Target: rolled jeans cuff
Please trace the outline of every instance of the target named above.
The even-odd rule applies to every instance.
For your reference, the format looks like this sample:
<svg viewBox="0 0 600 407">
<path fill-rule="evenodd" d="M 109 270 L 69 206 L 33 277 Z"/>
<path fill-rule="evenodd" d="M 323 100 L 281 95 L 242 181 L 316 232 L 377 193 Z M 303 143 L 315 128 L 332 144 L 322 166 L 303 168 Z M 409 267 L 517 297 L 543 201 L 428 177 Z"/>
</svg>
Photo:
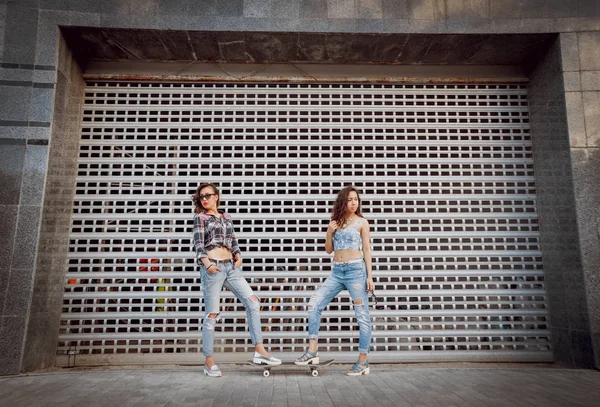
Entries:
<svg viewBox="0 0 600 407">
<path fill-rule="evenodd" d="M 359 347 L 358 352 L 361 354 L 367 354 L 369 353 L 369 349 L 368 348 L 366 349 L 360 349 Z"/>
<path fill-rule="evenodd" d="M 318 335 L 314 334 L 309 334 L 308 337 L 310 339 L 314 339 L 314 340 L 318 339 Z"/>
</svg>

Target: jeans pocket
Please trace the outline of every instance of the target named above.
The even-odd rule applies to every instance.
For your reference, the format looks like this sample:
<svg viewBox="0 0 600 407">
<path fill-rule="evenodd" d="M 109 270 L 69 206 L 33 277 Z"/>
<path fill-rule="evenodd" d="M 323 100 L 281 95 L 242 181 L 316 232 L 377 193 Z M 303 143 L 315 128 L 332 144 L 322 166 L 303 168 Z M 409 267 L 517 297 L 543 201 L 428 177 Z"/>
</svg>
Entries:
<svg viewBox="0 0 600 407">
<path fill-rule="evenodd" d="M 347 271 L 347 277 L 355 279 L 362 279 L 366 280 L 367 273 L 366 272 L 366 267 L 364 263 L 360 262 L 361 263 L 355 263 L 348 266 L 350 266 L 348 270 Z"/>
</svg>

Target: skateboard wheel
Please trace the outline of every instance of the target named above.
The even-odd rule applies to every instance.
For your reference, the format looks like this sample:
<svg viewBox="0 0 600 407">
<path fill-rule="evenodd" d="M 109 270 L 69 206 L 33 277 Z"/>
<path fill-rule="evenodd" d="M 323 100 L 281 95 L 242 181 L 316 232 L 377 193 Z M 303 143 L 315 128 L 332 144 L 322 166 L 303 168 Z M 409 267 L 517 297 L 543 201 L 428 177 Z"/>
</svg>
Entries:
<svg viewBox="0 0 600 407">
<path fill-rule="evenodd" d="M 319 371 L 317 369 L 313 369 L 311 372 L 311 374 L 314 378 L 315 377 L 319 376 Z"/>
<path fill-rule="evenodd" d="M 270 375 L 270 371 L 268 370 L 264 370 L 263 372 L 263 376 L 265 377 L 269 377 Z"/>
</svg>

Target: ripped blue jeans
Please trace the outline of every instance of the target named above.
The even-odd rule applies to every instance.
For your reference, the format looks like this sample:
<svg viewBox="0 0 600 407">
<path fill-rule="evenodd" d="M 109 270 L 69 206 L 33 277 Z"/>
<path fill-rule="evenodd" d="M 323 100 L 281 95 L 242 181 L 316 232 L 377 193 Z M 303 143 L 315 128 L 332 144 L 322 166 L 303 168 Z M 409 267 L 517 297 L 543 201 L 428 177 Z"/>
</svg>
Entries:
<svg viewBox="0 0 600 407">
<path fill-rule="evenodd" d="M 308 319 L 309 339 L 317 339 L 321 321 L 321 316 L 322 312 L 328 305 L 343 289 L 347 289 L 351 297 L 357 321 L 360 329 L 359 336 L 359 353 L 367 354 L 369 352 L 372 328 L 368 306 L 368 296 L 366 279 L 367 275 L 365 263 L 363 262 L 339 265 L 334 264 L 332 272 L 321 287 L 315 293 L 311 298 L 308 305 Z"/>
<path fill-rule="evenodd" d="M 205 314 L 202 326 L 203 352 L 203 356 L 212 356 L 214 352 L 214 338 L 215 328 L 220 316 L 220 301 L 222 288 L 225 287 L 231 291 L 244 304 L 251 338 L 253 345 L 262 343 L 261 324 L 259 312 L 260 306 L 258 296 L 256 300 L 251 299 L 255 294 L 242 274 L 241 268 L 233 269 L 233 263 L 228 264 L 218 264 L 222 271 L 209 274 L 202 264 L 201 268 L 202 285 L 204 300 Z M 216 314 L 217 318 L 209 318 L 209 314 Z"/>
</svg>

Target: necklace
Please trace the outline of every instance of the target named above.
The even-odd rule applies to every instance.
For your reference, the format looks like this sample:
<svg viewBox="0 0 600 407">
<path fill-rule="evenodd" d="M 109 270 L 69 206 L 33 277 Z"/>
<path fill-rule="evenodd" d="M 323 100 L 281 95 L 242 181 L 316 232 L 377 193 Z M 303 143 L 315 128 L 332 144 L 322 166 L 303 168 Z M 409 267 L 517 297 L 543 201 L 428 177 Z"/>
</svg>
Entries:
<svg viewBox="0 0 600 407">
<path fill-rule="evenodd" d="M 351 221 L 353 221 L 353 218 L 348 218 L 343 224 L 342 228 L 345 228 L 350 225 Z"/>
</svg>

